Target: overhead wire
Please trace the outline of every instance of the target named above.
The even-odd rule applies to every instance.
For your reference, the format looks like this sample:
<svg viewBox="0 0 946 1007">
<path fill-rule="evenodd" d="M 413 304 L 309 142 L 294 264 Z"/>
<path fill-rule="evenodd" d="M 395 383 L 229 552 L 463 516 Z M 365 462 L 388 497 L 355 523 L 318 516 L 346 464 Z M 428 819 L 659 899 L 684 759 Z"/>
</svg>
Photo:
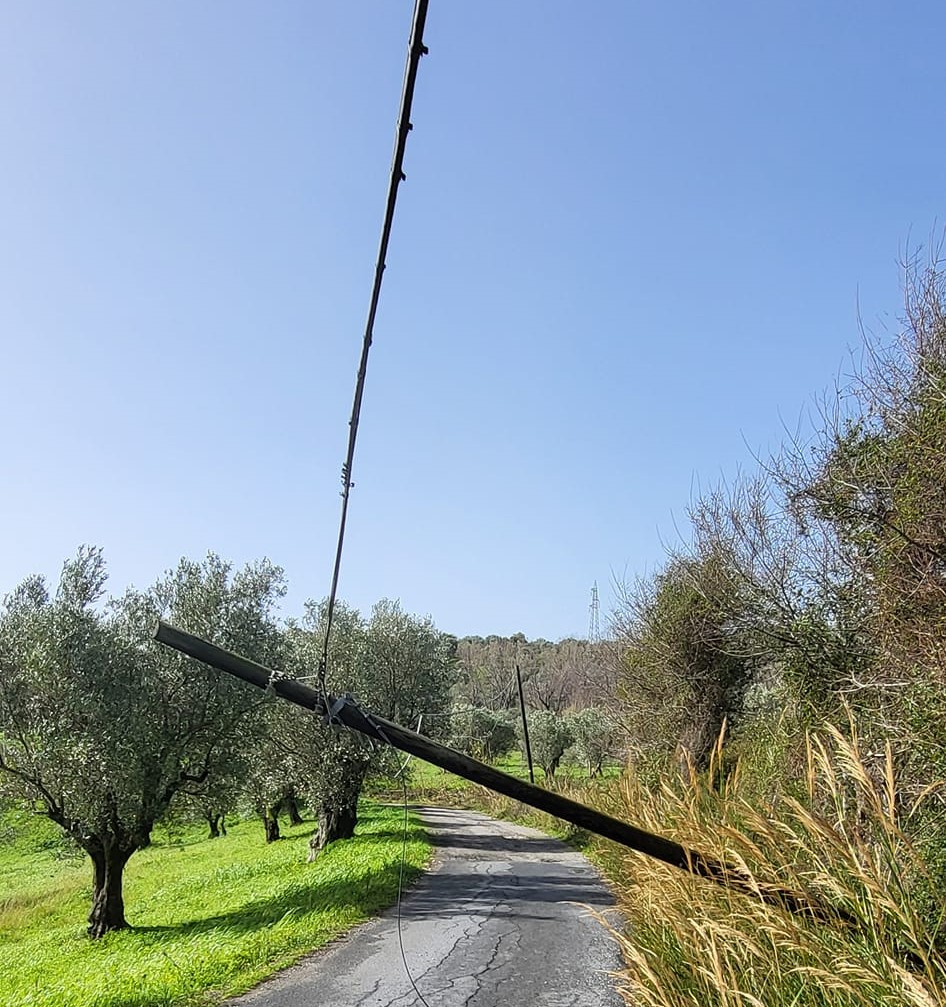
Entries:
<svg viewBox="0 0 946 1007">
<path fill-rule="evenodd" d="M 352 478 L 354 458 L 369 357 L 399 186 L 406 178 L 403 168 L 407 137 L 412 128 L 410 117 L 420 58 L 429 51 L 423 40 L 429 0 L 416 0 L 414 10 L 386 205 L 354 393 L 346 455 L 341 471 L 342 489 L 342 503 L 331 585 L 326 607 L 324 635 L 318 669 L 318 684 L 330 724 L 333 707 L 329 701 L 326 680 L 333 619 L 336 602 L 351 490 L 354 484 Z M 409 756 L 399 770 L 404 794 L 404 829 L 398 883 L 397 910 L 397 930 L 400 953 L 405 972 L 414 992 L 425 1007 L 430 1007 L 418 988 L 408 965 L 403 939 L 401 906 L 408 835 L 408 795 L 405 771 L 410 760 Z"/>
<path fill-rule="evenodd" d="M 403 168 L 407 137 L 412 128 L 410 117 L 420 58 L 428 52 L 423 37 L 429 0 L 416 0 L 413 16 L 387 199 L 354 393 L 346 456 L 342 468 L 342 503 L 331 585 L 326 610 L 325 630 L 318 670 L 319 686 L 323 698 L 327 698 L 326 678 L 331 635 L 345 535 L 352 482 L 353 464 L 365 384 L 369 352 L 372 344 L 374 328 L 399 186 L 406 178 Z"/>
</svg>

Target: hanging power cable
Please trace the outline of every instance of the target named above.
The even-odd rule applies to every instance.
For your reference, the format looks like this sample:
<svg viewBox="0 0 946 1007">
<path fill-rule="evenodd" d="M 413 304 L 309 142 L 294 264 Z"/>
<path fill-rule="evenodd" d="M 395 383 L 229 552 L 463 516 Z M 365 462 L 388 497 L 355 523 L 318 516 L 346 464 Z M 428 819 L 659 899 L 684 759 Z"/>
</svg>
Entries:
<svg viewBox="0 0 946 1007">
<path fill-rule="evenodd" d="M 325 698 L 327 694 L 326 677 L 332 625 L 338 585 L 352 480 L 353 463 L 369 353 L 373 337 L 373 332 L 399 185 L 406 178 L 403 168 L 407 137 L 412 127 L 410 116 L 417 73 L 421 56 L 428 52 L 423 40 L 428 4 L 428 0 L 416 0 L 412 24 L 387 200 L 354 394 L 346 457 L 342 467 L 342 504 L 331 586 L 327 604 L 324 640 L 318 670 L 319 688 Z"/>
<path fill-rule="evenodd" d="M 402 845 L 398 881 L 397 906 L 397 932 L 399 949 L 404 971 L 416 997 L 420 1000 L 424 1007 L 430 1007 L 428 1002 L 420 991 L 409 966 L 403 940 L 402 913 L 402 905 L 404 874 L 407 849 L 409 824 L 409 811 L 407 778 L 403 772 L 412 757 L 408 755 L 401 768 L 400 772 L 403 795 L 403 826 Z"/>
</svg>

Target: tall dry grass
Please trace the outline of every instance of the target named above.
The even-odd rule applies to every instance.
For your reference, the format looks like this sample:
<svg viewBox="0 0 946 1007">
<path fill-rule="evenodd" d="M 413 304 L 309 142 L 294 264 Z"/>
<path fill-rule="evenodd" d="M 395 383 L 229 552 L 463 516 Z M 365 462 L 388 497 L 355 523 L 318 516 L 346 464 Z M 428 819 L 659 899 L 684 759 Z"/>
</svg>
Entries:
<svg viewBox="0 0 946 1007">
<path fill-rule="evenodd" d="M 910 824 L 932 792 L 901 808 L 891 750 L 872 756 L 869 767 L 853 727 L 848 734 L 829 728 L 807 739 L 804 777 L 795 788 L 798 796 L 783 796 L 764 811 L 743 795 L 751 790 L 738 767 L 723 777 L 718 749 L 709 772 L 647 788 L 631 770 L 607 802 L 609 811 L 731 864 L 761 889 L 777 884 L 834 910 L 838 919 L 827 924 L 719 887 L 633 853 L 602 847 L 599 851 L 628 920 L 627 931 L 617 934 L 628 966 L 619 979 L 627 1002 L 638 1007 L 708 1007 L 781 1007 L 889 1005 L 946 1006 L 946 966 L 940 922 L 919 896 L 937 883 L 910 837 Z"/>
</svg>

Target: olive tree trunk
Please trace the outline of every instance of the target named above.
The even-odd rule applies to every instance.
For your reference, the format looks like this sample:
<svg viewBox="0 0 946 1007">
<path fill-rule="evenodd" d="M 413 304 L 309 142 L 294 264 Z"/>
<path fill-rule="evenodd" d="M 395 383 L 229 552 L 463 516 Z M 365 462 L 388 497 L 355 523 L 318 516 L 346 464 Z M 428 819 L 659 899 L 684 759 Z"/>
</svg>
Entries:
<svg viewBox="0 0 946 1007">
<path fill-rule="evenodd" d="M 319 833 L 322 846 L 339 839 L 347 839 L 352 837 L 358 820 L 357 813 L 357 795 L 352 801 L 330 807 L 324 806 L 319 811 Z"/>
<path fill-rule="evenodd" d="M 222 835 L 227 835 L 224 820 L 224 816 L 216 812 L 205 812 L 204 817 L 208 824 L 209 828 L 209 838 L 218 838 Z"/>
<path fill-rule="evenodd" d="M 124 913 L 123 890 L 123 870 L 134 850 L 110 845 L 89 851 L 93 864 L 93 897 L 87 933 L 93 938 L 98 938 L 109 932 L 123 929 L 128 926 Z"/>
<path fill-rule="evenodd" d="M 358 822 L 358 802 L 367 769 L 367 762 L 354 768 L 346 779 L 346 786 L 337 788 L 331 796 L 322 799 L 319 804 L 318 817 L 318 827 L 310 839 L 308 861 L 312 862 L 325 847 L 334 841 L 352 838 Z"/>
<path fill-rule="evenodd" d="M 277 816 L 282 802 L 280 801 L 271 806 L 264 807 L 262 815 L 265 833 L 266 842 L 270 843 L 277 841 L 281 838 L 279 825 Z"/>
<path fill-rule="evenodd" d="M 299 808 L 297 796 L 294 789 L 290 789 L 285 799 L 285 808 L 292 826 L 297 826 L 303 824 L 303 820 Z"/>
<path fill-rule="evenodd" d="M 313 862 L 324 848 L 335 840 L 352 838 L 357 824 L 357 795 L 353 801 L 329 805 L 323 804 L 318 815 L 319 826 L 310 839 L 308 861 Z"/>
</svg>

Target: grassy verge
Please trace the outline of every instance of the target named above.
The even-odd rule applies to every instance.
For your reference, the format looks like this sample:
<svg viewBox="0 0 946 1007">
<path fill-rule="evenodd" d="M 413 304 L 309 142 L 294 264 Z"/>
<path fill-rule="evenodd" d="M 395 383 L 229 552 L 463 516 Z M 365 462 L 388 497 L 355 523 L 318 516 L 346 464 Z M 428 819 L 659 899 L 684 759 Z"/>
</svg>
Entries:
<svg viewBox="0 0 946 1007">
<path fill-rule="evenodd" d="M 411 774 L 411 792 L 416 800 L 420 800 L 426 793 L 434 797 L 440 795 L 449 800 L 450 793 L 466 794 L 477 787 L 466 780 L 420 759 L 412 761 Z M 606 781 L 618 781 L 624 767 L 612 762 L 603 767 L 601 775 L 590 781 L 584 768 L 572 765 L 563 765 L 550 785 L 542 769 L 537 766 L 534 770 L 537 785 L 560 787 L 574 783 L 583 786 L 597 786 Z M 514 751 L 491 763 L 496 768 L 525 782 L 529 779 L 528 768 L 522 755 Z M 395 790 L 400 795 L 400 787 L 382 779 L 376 783 L 382 793 L 389 794 L 394 799 Z"/>
<path fill-rule="evenodd" d="M 314 864 L 305 863 L 311 824 L 287 830 L 285 839 L 267 847 L 258 822 L 233 825 L 228 836 L 212 841 L 191 836 L 158 843 L 134 856 L 126 869 L 125 902 L 131 929 L 94 942 L 83 935 L 90 897 L 90 866 L 81 858 L 66 856 L 53 834 L 31 824 L 26 835 L 7 820 L 0 860 L 0 1002 L 6 1007 L 167 1007 L 212 1003 L 245 989 L 391 904 L 396 896 L 402 845 L 402 810 L 366 804 L 354 840 L 330 846 Z M 430 849 L 416 820 L 411 822 L 406 851 L 406 878 L 413 878 L 428 860 Z"/>
<path fill-rule="evenodd" d="M 916 834 L 911 819 L 923 806 L 899 801 L 892 754 L 878 767 L 875 755 L 868 763 L 857 742 L 828 727 L 809 739 L 801 797 L 784 795 L 765 805 L 758 799 L 753 782 L 736 767 L 721 784 L 709 785 L 714 773 L 647 787 L 629 773 L 612 797 L 611 810 L 737 867 L 742 876 L 761 889 L 772 883 L 838 912 L 832 922 L 821 922 L 699 880 L 646 858 L 610 849 L 608 868 L 631 924 L 622 942 L 627 968 L 624 978 L 628 1001 L 642 1007 L 681 1007 L 685 1004 L 781 1007 L 873 1007 L 877 1005 L 946 1006 L 946 973 L 941 916 L 923 911 L 923 892 L 932 879 L 929 861 L 908 833 Z"/>
</svg>

